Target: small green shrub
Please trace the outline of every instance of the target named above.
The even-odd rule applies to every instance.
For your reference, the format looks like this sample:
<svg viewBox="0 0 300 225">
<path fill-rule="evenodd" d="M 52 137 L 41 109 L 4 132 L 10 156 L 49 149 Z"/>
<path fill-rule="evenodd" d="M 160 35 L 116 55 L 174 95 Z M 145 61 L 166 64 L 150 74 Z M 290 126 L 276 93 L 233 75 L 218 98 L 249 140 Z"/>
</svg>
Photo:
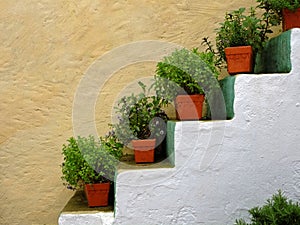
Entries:
<svg viewBox="0 0 300 225">
<path fill-rule="evenodd" d="M 246 14 L 246 8 L 239 8 L 239 9 L 225 14 L 224 22 L 219 25 L 221 26 L 217 29 L 216 42 L 216 46 L 221 57 L 226 62 L 225 48 L 229 47 L 246 46 L 252 46 L 254 54 L 261 50 L 264 46 L 266 41 L 268 40 L 267 33 L 271 32 L 269 29 L 269 24 L 267 25 L 264 20 L 257 16 L 257 14 L 254 8 L 250 8 L 250 12 Z"/>
<path fill-rule="evenodd" d="M 276 26 L 281 24 L 283 19 L 282 14 L 282 10 L 284 9 L 288 9 L 292 11 L 294 11 L 298 8 L 300 7 L 300 1 L 298 0 L 257 0 L 258 5 L 257 8 L 259 8 L 263 10 L 263 19 L 269 24 L 273 26 Z"/>
<path fill-rule="evenodd" d="M 285 197 L 279 189 L 277 194 L 273 195 L 271 199 L 268 199 L 265 205 L 261 207 L 255 207 L 249 210 L 251 217 L 251 223 L 246 223 L 244 219 L 236 220 L 235 224 L 238 225 L 300 225 L 300 207 L 298 202 L 294 203 L 290 200 Z"/>
<path fill-rule="evenodd" d="M 131 95 L 122 97 L 115 108 L 117 115 L 118 119 L 117 123 L 113 124 L 112 125 L 116 135 L 121 142 L 126 145 L 132 140 L 154 138 L 159 139 L 163 139 L 166 134 L 166 124 L 168 117 L 162 107 L 168 103 L 164 99 L 157 96 L 148 96 L 150 89 L 146 91 L 146 85 L 141 82 L 137 84 L 139 84 L 143 91 L 138 94 L 131 94 Z"/>
<path fill-rule="evenodd" d="M 300 7 L 300 1 L 298 0 L 257 0 L 257 1 L 259 4 L 260 9 L 262 6 L 268 9 L 275 10 L 277 10 L 279 14 L 282 9 L 288 9 L 293 11 Z"/>
<path fill-rule="evenodd" d="M 209 89 L 213 88 L 220 73 L 216 65 L 218 63 L 216 57 L 212 51 L 204 52 L 200 52 L 196 47 L 190 51 L 184 48 L 179 50 L 178 49 L 173 52 L 169 55 L 165 57 L 162 61 L 157 64 L 155 79 L 156 79 L 155 87 L 157 95 L 162 97 L 169 101 L 173 101 L 178 94 L 203 94 L 205 89 Z"/>
<path fill-rule="evenodd" d="M 83 184 L 90 184 L 106 182 L 113 181 L 116 167 L 122 154 L 123 145 L 119 142 L 115 136 L 111 133 L 105 137 L 100 137 L 102 138 L 96 140 L 93 136 L 85 137 L 79 137 L 76 139 L 72 137 L 68 139 L 68 144 L 64 144 L 62 149 L 62 153 L 64 157 L 64 161 L 62 164 L 62 179 L 64 180 L 64 184 L 67 188 L 75 190 L 76 189 L 81 188 Z"/>
</svg>

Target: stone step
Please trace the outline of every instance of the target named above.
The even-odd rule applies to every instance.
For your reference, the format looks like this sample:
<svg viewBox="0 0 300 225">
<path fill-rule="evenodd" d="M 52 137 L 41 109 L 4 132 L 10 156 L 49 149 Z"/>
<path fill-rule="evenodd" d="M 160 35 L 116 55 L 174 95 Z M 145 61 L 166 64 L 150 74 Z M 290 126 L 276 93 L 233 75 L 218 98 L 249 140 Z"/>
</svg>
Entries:
<svg viewBox="0 0 300 225">
<path fill-rule="evenodd" d="M 300 75 L 300 29 L 293 29 L 274 40 L 291 46 L 289 53 L 282 51 L 285 55 L 273 57 L 288 62 L 281 65 L 288 65 L 290 61 L 292 66 L 286 73 L 248 74 L 241 74 L 234 77 L 234 101 L 229 101 L 228 107 L 231 107 L 232 120 L 214 121 L 186 121 L 182 122 L 168 121 L 167 141 L 168 158 L 174 167 L 155 169 L 136 169 L 123 171 L 117 174 L 116 183 L 115 224 L 233 224 L 236 218 L 247 215 L 247 209 L 263 203 L 265 199 L 270 198 L 280 188 L 295 201 L 300 195 L 300 153 L 299 149 L 300 143 Z M 272 71 L 275 65 L 266 68 L 260 67 L 261 71 L 265 69 Z M 273 41 L 269 48 L 276 46 Z M 232 97 L 232 92 L 227 95 Z"/>
<path fill-rule="evenodd" d="M 270 66 L 257 65 L 257 70 L 265 74 L 242 74 L 229 79 L 221 85 L 226 89 L 231 86 L 233 91 L 225 94 L 227 117 L 231 120 L 217 121 L 169 121 L 167 125 L 167 159 L 153 164 L 134 164 L 132 155 L 126 156 L 125 162 L 121 163 L 116 175 L 115 200 L 114 206 L 107 211 L 103 208 L 99 209 L 91 209 L 81 205 L 76 210 L 67 205 L 59 217 L 60 225 L 77 224 L 174 224 L 233 224 L 236 218 L 247 215 L 247 209 L 262 203 L 279 189 L 283 190 L 289 197 L 296 200 L 300 195 L 300 153 L 299 149 L 300 143 L 300 79 L 300 29 L 294 29 L 273 40 L 267 47 L 272 49 L 276 40 L 286 46 L 290 46 L 289 52 L 283 51 L 284 56 L 273 56 L 274 60 L 287 60 L 287 63 L 281 62 L 286 73 L 279 73 L 267 74 L 268 72 L 272 72 L 276 65 Z M 267 58 L 277 53 L 273 50 L 273 54 L 262 54 L 259 63 L 268 63 Z M 72 200 L 79 201 L 84 202 L 77 196 Z"/>
<path fill-rule="evenodd" d="M 76 191 L 73 196 L 68 202 L 62 211 L 59 217 L 58 224 L 61 225 L 96 225 L 94 224 L 101 225 L 110 225 L 114 222 L 114 217 L 113 202 L 110 202 L 110 205 L 107 207 L 95 207 L 91 208 L 87 206 L 87 201 L 84 195 L 83 191 Z"/>
</svg>

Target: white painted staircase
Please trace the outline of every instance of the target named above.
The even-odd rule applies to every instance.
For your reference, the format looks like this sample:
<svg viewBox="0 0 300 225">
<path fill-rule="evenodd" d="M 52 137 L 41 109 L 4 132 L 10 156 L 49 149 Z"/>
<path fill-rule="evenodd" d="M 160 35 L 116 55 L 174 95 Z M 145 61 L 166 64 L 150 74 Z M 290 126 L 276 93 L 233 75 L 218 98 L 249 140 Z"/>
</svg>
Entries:
<svg viewBox="0 0 300 225">
<path fill-rule="evenodd" d="M 124 169 L 118 171 L 116 179 L 114 212 L 108 212 L 93 211 L 88 213 L 72 212 L 62 212 L 59 219 L 59 225 L 94 224 L 147 225 L 182 225 L 203 224 L 207 225 L 234 224 L 235 219 L 247 216 L 247 210 L 264 202 L 280 189 L 290 198 L 299 201 L 300 197 L 300 29 L 292 29 L 291 34 L 291 54 L 292 71 L 287 74 L 281 74 L 237 75 L 235 79 L 234 92 L 235 96 L 234 107 L 235 116 L 232 120 L 214 121 L 169 122 L 167 131 L 172 133 L 169 138 L 174 138 L 174 153 L 170 158 L 175 167 L 165 168 Z"/>
</svg>

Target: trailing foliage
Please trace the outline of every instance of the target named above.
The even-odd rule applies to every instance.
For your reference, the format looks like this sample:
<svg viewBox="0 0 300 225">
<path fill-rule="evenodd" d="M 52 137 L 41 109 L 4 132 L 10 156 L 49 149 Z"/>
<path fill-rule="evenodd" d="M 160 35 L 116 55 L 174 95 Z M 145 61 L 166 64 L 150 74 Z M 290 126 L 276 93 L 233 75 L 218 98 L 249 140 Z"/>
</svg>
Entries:
<svg viewBox="0 0 300 225">
<path fill-rule="evenodd" d="M 270 199 L 268 199 L 265 205 L 261 207 L 255 207 L 249 210 L 251 217 L 251 223 L 248 223 L 243 219 L 236 220 L 236 225 L 300 225 L 300 207 L 298 202 L 294 203 L 290 200 L 283 196 L 281 191 L 277 191 L 279 192 Z"/>
<path fill-rule="evenodd" d="M 70 189 L 75 189 L 79 188 L 84 184 L 91 184 L 111 181 L 114 179 L 114 175 L 118 161 L 122 155 L 122 151 L 123 145 L 118 141 L 114 135 L 111 134 L 107 136 L 99 139 L 101 140 L 96 140 L 93 136 L 85 137 L 79 137 L 76 139 L 72 137 L 68 139 L 68 145 L 64 144 L 62 149 L 62 153 L 64 156 L 64 161 L 62 164 L 62 178 L 65 182 L 64 184 Z"/>
</svg>

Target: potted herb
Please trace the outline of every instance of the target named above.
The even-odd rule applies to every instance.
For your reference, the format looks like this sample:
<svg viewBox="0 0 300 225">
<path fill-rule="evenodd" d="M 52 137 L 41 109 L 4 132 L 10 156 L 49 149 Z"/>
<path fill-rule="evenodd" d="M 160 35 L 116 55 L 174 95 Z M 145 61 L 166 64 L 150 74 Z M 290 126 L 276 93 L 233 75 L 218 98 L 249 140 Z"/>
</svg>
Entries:
<svg viewBox="0 0 300 225">
<path fill-rule="evenodd" d="M 168 118 L 162 107 L 167 104 L 165 100 L 157 96 L 148 96 L 149 90 L 146 90 L 146 85 L 139 81 L 139 84 L 143 91 L 138 94 L 133 94 L 122 97 L 115 108 L 118 116 L 118 122 L 112 125 L 116 133 L 117 137 L 121 140 L 124 145 L 128 145 L 134 149 L 135 159 L 135 163 L 143 163 L 154 162 L 155 148 L 157 146 L 164 140 L 166 133 L 166 126 L 165 124 Z"/>
<path fill-rule="evenodd" d="M 155 86 L 158 97 L 161 96 L 169 102 L 174 101 L 175 105 L 177 119 L 182 120 L 198 120 L 202 118 L 202 108 L 205 97 L 204 91 L 207 95 L 207 92 L 217 85 L 216 79 L 219 75 L 219 72 L 216 66 L 217 60 L 216 56 L 212 51 L 205 52 L 201 52 L 196 48 L 192 49 L 192 52 L 184 48 L 182 49 L 176 50 L 157 64 L 155 79 L 156 79 Z"/>
<path fill-rule="evenodd" d="M 216 39 L 216 46 L 221 57 L 227 64 L 227 70 L 229 74 L 243 73 L 244 72 L 251 73 L 253 70 L 254 58 L 257 52 L 261 50 L 264 46 L 268 38 L 267 35 L 270 31 L 268 23 L 262 19 L 258 18 L 254 9 L 250 8 L 248 15 L 245 8 L 240 8 L 240 9 L 233 11 L 229 13 L 226 13 L 224 21 L 221 25 L 217 30 Z"/>
<path fill-rule="evenodd" d="M 259 2 L 258 8 L 263 9 L 264 13 L 263 14 L 264 18 L 269 18 L 270 23 L 273 25 L 280 25 L 282 22 L 283 31 L 285 31 L 293 28 L 300 27 L 300 1 L 298 0 L 257 0 L 258 4 Z"/>
<path fill-rule="evenodd" d="M 122 155 L 123 146 L 117 139 L 115 135 L 111 134 L 105 137 L 101 137 L 100 140 L 96 140 L 93 136 L 85 137 L 79 137 L 76 139 L 72 137 L 68 140 L 68 144 L 63 144 L 62 153 L 64 157 L 64 161 L 62 164 L 62 178 L 65 182 L 64 185 L 73 190 L 84 188 L 85 193 L 87 198 L 89 207 L 102 206 L 107 206 L 110 187 L 113 180 L 118 161 Z"/>
</svg>

